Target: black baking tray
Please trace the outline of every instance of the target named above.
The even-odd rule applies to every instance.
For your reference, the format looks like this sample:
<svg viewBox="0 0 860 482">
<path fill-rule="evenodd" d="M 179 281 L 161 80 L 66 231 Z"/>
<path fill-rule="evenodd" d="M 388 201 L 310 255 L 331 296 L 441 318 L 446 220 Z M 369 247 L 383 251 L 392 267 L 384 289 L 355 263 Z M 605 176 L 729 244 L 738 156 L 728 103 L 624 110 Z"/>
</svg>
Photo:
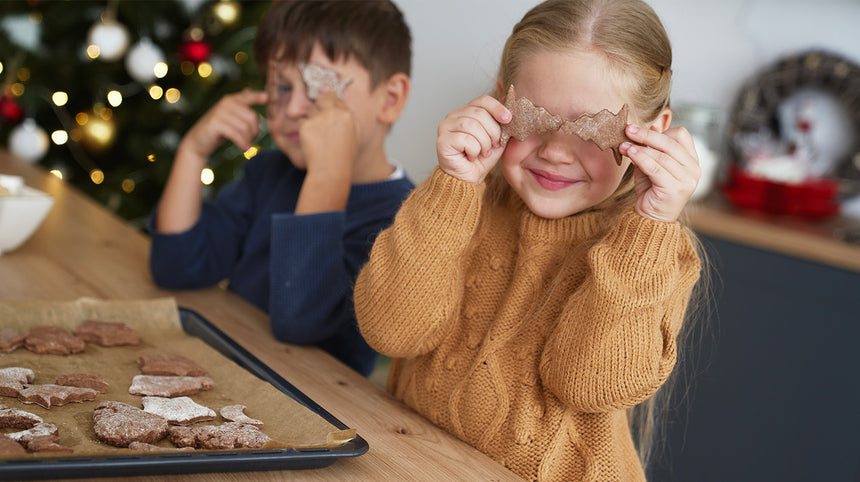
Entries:
<svg viewBox="0 0 860 482">
<path fill-rule="evenodd" d="M 337 448 L 303 449 L 238 450 L 219 451 L 127 454 L 112 456 L 75 456 L 17 459 L 0 459 L 0 480 L 15 480 L 150 475 L 197 473 L 308 469 L 328 467 L 341 457 L 357 457 L 367 452 L 370 446 L 360 435 L 353 440 Z M 179 313 L 182 326 L 187 334 L 201 339 L 213 348 L 259 378 L 269 383 L 338 428 L 344 430 L 349 428 L 239 345 L 195 311 L 180 307 Z"/>
</svg>

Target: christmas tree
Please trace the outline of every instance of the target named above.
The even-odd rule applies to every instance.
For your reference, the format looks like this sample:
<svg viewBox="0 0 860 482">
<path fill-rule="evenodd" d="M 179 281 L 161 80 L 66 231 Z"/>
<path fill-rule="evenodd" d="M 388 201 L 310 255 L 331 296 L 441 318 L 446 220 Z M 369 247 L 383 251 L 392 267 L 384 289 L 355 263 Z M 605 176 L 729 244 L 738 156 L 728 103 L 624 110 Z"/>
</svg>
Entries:
<svg viewBox="0 0 860 482">
<path fill-rule="evenodd" d="M 38 163 L 142 229 L 165 184 L 175 150 L 185 131 L 224 95 L 246 87 L 261 88 L 259 74 L 253 58 L 253 40 L 258 21 L 270 6 L 270 2 L 239 2 L 234 0 L 66 1 L 38 0 L 16 1 L 0 0 L 0 143 L 16 156 Z M 252 152 L 244 152 L 227 142 L 211 158 L 209 168 L 200 175 L 209 195 L 238 174 L 245 160 Z M 257 150 L 272 146 L 263 124 Z"/>
</svg>

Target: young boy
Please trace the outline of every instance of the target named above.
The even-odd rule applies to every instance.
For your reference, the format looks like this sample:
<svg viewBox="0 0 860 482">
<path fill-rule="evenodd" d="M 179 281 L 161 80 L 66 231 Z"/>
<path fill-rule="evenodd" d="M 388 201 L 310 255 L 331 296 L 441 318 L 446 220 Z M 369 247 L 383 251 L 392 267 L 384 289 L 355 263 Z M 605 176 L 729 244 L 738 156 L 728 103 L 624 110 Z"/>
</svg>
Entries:
<svg viewBox="0 0 860 482">
<path fill-rule="evenodd" d="M 400 11 L 390 1 L 283 1 L 276 2 L 257 28 L 255 56 L 266 83 L 266 92 L 246 90 L 224 97 L 189 130 L 178 147 L 171 173 L 150 226 L 152 241 L 150 268 L 156 284 L 169 289 L 200 288 L 228 279 L 230 288 L 270 314 L 272 334 L 284 342 L 317 345 L 365 376 L 373 370 L 377 355 L 364 341 L 356 326 L 352 298 L 353 281 L 367 258 L 375 235 L 388 224 L 414 185 L 387 159 L 384 144 L 388 131 L 403 109 L 410 91 L 411 34 Z M 261 153 L 246 163 L 243 176 L 223 188 L 213 202 L 203 202 L 200 174 L 214 150 L 226 139 L 247 150 L 259 132 L 258 117 L 252 106 L 266 104 L 270 135 L 279 149 Z M 333 77 L 338 83 L 317 85 L 313 73 Z"/>
</svg>

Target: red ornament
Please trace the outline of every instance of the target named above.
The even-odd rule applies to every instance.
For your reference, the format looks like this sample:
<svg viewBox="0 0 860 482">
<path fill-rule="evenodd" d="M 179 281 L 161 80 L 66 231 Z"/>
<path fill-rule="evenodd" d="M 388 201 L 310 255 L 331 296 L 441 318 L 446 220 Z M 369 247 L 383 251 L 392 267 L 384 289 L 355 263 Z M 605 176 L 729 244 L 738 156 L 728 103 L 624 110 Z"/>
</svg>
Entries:
<svg viewBox="0 0 860 482">
<path fill-rule="evenodd" d="M 0 97 L 0 119 L 9 124 L 16 124 L 22 121 L 24 117 L 24 110 L 9 94 L 4 96 Z"/>
<path fill-rule="evenodd" d="M 212 47 L 206 40 L 186 40 L 181 45 L 179 51 L 179 56 L 182 61 L 189 61 L 198 64 L 208 60 L 212 52 Z"/>
</svg>

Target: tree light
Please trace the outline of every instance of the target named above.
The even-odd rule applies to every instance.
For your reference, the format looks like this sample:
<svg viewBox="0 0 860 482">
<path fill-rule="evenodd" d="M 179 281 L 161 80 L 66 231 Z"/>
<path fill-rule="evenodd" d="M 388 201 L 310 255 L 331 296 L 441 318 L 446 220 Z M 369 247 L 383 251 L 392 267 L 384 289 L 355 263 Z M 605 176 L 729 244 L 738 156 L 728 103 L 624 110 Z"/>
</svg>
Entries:
<svg viewBox="0 0 860 482">
<path fill-rule="evenodd" d="M 57 106 L 61 106 L 65 105 L 68 101 L 68 93 L 61 91 L 57 91 L 53 93 L 52 98 L 53 103 Z"/>
<path fill-rule="evenodd" d="M 57 145 L 64 145 L 68 141 L 69 137 L 68 133 L 64 130 L 56 130 L 52 132 L 51 137 L 52 141 Z"/>
<path fill-rule="evenodd" d="M 122 102 L 123 98 L 121 93 L 117 90 L 113 90 L 107 93 L 107 98 L 108 102 L 111 106 L 115 107 L 119 106 Z"/>
<path fill-rule="evenodd" d="M 204 168 L 201 172 L 201 182 L 205 185 L 210 185 L 214 180 L 214 172 L 209 168 Z"/>
</svg>

